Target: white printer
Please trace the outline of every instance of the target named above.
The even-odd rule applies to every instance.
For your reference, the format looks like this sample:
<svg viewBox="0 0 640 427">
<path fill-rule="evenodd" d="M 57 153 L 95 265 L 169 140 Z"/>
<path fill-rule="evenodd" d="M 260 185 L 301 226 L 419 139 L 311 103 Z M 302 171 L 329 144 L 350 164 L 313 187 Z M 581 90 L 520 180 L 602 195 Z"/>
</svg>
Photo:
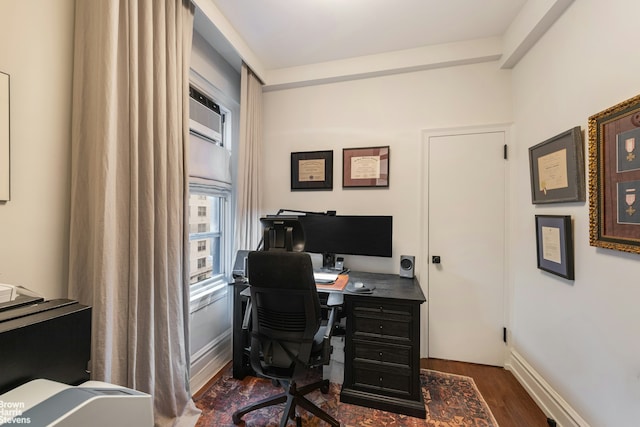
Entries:
<svg viewBox="0 0 640 427">
<path fill-rule="evenodd" d="M 38 378 L 0 395 L 0 426 L 27 425 L 31 427 L 110 427 L 114 426 L 127 427 L 152 427 L 154 422 L 151 396 L 138 391 L 98 381 L 89 381 L 76 386 L 71 386 L 57 382 Z"/>
</svg>

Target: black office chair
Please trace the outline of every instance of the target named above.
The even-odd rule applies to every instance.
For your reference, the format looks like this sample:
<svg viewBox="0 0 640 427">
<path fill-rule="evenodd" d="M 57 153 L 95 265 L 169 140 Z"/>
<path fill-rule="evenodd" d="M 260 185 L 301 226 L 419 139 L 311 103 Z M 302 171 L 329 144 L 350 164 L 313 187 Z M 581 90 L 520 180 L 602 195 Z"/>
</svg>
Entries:
<svg viewBox="0 0 640 427">
<path fill-rule="evenodd" d="M 280 252 L 262 251 L 248 253 L 248 274 L 251 298 L 251 338 L 250 363 L 257 374 L 281 383 L 287 391 L 251 405 L 235 412 L 232 417 L 234 423 L 239 424 L 243 416 L 252 411 L 269 406 L 287 402 L 279 426 L 285 427 L 289 419 L 295 419 L 299 427 L 301 422 L 295 411 L 298 405 L 333 426 L 340 426 L 339 422 L 311 402 L 304 395 L 317 389 L 326 394 L 329 389 L 329 380 L 323 380 L 297 388 L 296 380 L 304 378 L 308 370 L 328 363 L 331 352 L 330 340 L 337 315 L 337 305 L 341 304 L 341 295 L 335 294 L 335 301 L 330 301 L 326 325 L 322 325 L 320 303 L 314 280 L 311 260 L 308 254 L 297 252 Z"/>
</svg>

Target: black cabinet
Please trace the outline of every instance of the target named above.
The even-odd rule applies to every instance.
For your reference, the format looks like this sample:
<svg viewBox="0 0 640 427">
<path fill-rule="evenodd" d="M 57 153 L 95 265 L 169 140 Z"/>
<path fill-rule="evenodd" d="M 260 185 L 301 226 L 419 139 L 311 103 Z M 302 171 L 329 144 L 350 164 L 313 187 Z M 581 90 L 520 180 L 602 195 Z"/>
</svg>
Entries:
<svg viewBox="0 0 640 427">
<path fill-rule="evenodd" d="M 91 349 L 91 308 L 69 299 L 56 299 L 7 309 L 0 308 L 0 395 L 29 381 L 41 378 L 73 385 L 89 380 L 88 366 Z"/>
<path fill-rule="evenodd" d="M 349 280 L 361 281 L 369 287 L 376 286 L 372 294 L 356 294 L 345 292 L 345 313 L 347 313 L 347 325 L 345 345 L 345 372 L 340 401 L 423 418 L 427 417 L 419 380 L 420 340 L 420 305 L 425 299 L 417 280 L 401 278 L 395 275 L 352 272 Z"/>
</svg>

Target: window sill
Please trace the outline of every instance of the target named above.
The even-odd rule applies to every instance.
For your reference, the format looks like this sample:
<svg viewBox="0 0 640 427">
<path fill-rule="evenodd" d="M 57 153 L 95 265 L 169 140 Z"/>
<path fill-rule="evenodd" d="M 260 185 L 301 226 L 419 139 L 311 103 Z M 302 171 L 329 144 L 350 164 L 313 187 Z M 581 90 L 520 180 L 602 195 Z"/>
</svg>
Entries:
<svg viewBox="0 0 640 427">
<path fill-rule="evenodd" d="M 226 281 L 218 279 L 206 284 L 196 285 L 191 286 L 190 293 L 190 312 L 191 314 L 227 296 L 228 290 L 228 284 Z"/>
</svg>

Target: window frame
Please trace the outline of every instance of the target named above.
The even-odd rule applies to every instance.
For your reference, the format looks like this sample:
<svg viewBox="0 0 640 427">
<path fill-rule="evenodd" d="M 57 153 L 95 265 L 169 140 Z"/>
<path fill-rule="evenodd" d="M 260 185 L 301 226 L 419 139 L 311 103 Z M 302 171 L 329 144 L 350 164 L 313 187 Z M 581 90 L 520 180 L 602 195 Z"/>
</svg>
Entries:
<svg viewBox="0 0 640 427">
<path fill-rule="evenodd" d="M 207 306 L 214 298 L 220 298 L 221 293 L 227 294 L 228 283 L 232 280 L 232 265 L 234 254 L 234 241 L 235 225 L 234 221 L 236 198 L 236 188 L 237 149 L 239 130 L 240 106 L 237 100 L 210 83 L 207 79 L 192 68 L 189 73 L 190 84 L 218 104 L 223 120 L 222 124 L 221 141 L 216 144 L 229 152 L 231 160 L 231 181 L 229 185 L 217 186 L 214 181 L 204 182 L 207 180 L 194 177 L 189 177 L 189 194 L 195 189 L 207 193 L 224 196 L 224 225 L 220 224 L 226 234 L 221 246 L 221 250 L 224 254 L 221 261 L 224 274 L 192 285 L 184 284 L 189 287 L 190 313 L 192 313 Z"/>
<path fill-rule="evenodd" d="M 189 244 L 193 241 L 197 241 L 211 237 L 212 234 L 220 234 L 220 263 L 222 271 L 213 275 L 209 278 L 192 284 L 186 283 L 190 290 L 190 303 L 196 302 L 206 295 L 214 292 L 224 286 L 228 286 L 228 276 L 229 254 L 231 251 L 232 240 L 230 223 L 231 219 L 230 203 L 231 191 L 201 184 L 190 183 L 189 188 L 189 195 L 198 194 L 220 198 L 220 219 L 219 224 L 220 228 L 219 232 L 202 232 L 189 233 L 188 240 Z"/>
</svg>

